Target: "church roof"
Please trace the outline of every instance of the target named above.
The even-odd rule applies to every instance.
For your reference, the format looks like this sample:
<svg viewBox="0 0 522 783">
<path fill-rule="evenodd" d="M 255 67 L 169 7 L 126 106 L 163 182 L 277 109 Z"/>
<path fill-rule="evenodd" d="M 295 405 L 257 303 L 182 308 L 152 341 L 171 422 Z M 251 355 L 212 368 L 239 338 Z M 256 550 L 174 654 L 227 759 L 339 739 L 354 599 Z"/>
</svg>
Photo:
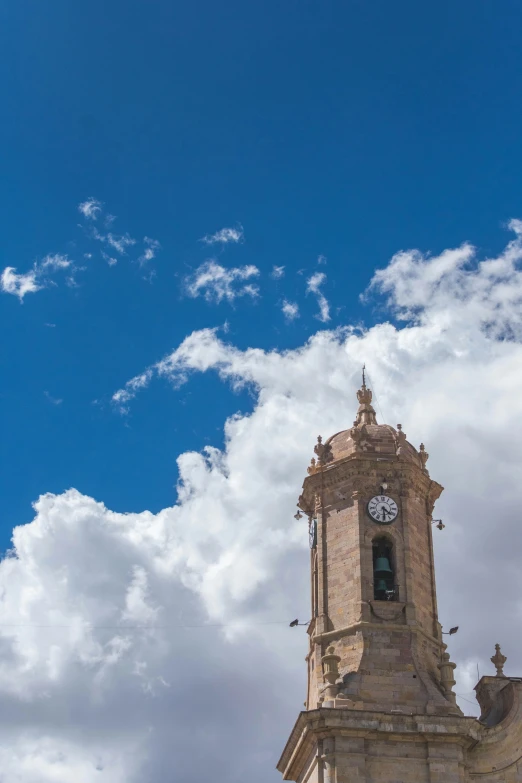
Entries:
<svg viewBox="0 0 522 783">
<path fill-rule="evenodd" d="M 327 440 L 325 445 L 330 451 L 330 461 L 342 459 L 358 452 L 373 454 L 396 456 L 398 438 L 402 431 L 385 424 L 376 424 L 363 425 L 358 429 L 357 440 L 353 436 L 353 428 L 337 433 Z M 401 446 L 401 456 L 416 462 L 420 463 L 417 450 L 405 439 Z"/>
<path fill-rule="evenodd" d="M 356 392 L 359 405 L 356 417 L 352 427 L 334 434 L 324 444 L 320 438 L 314 450 L 318 457 L 317 462 L 313 461 L 312 468 L 309 472 L 314 472 L 320 466 L 355 455 L 377 455 L 390 458 L 397 457 L 415 463 L 424 471 L 428 457 L 422 443 L 418 451 L 408 442 L 400 424 L 395 428 L 387 424 L 378 424 L 375 411 L 372 405 L 372 391 L 366 387 L 364 375 L 362 387 Z"/>
</svg>

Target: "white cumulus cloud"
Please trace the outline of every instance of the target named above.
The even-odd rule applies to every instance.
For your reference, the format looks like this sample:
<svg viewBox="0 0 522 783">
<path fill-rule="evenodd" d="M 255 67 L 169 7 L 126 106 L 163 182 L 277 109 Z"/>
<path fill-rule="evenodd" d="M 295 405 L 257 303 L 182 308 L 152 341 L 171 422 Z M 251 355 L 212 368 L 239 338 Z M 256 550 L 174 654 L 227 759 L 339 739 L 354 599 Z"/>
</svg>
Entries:
<svg viewBox="0 0 522 783">
<path fill-rule="evenodd" d="M 389 423 L 401 422 L 409 440 L 417 447 L 422 439 L 431 455 L 428 464 L 432 477 L 447 487 L 435 510 L 447 527 L 434 533 L 440 619 L 445 626 L 461 626 L 449 642 L 462 706 L 470 712 L 477 662 L 482 673 L 493 673 L 489 658 L 498 640 L 507 656 L 506 674 L 522 675 L 518 624 L 512 620 L 521 614 L 519 517 L 522 444 L 515 434 L 522 428 L 522 246 L 517 223 L 511 223 L 516 238 L 495 258 L 480 260 L 468 245 L 430 257 L 416 251 L 396 256 L 374 276 L 369 296 L 387 297 L 392 312 L 403 319 L 402 329 L 385 321 L 363 331 L 352 327 L 319 331 L 295 350 L 242 349 L 220 338 L 217 329 L 196 330 L 163 359 L 134 379 L 124 403 L 158 376 L 178 385 L 196 381 L 199 373 L 212 372 L 233 389 L 248 386 L 253 396 L 252 410 L 232 416 L 224 423 L 224 446 L 180 453 L 176 504 L 161 511 L 120 514 L 75 489 L 38 499 L 33 521 L 14 530 L 12 554 L 0 563 L 0 695 L 6 720 L 0 746 L 0 767 L 6 783 L 102 782 L 161 783 L 173 772 L 185 783 L 199 783 L 211 770 L 215 781 L 249 780 L 253 783 L 281 780 L 274 766 L 304 699 L 306 633 L 286 627 L 292 618 L 309 619 L 309 567 L 306 521 L 292 518 L 317 434 L 325 437 L 351 425 L 357 405 L 355 394 L 363 361 L 370 370 L 377 408 Z"/>
</svg>

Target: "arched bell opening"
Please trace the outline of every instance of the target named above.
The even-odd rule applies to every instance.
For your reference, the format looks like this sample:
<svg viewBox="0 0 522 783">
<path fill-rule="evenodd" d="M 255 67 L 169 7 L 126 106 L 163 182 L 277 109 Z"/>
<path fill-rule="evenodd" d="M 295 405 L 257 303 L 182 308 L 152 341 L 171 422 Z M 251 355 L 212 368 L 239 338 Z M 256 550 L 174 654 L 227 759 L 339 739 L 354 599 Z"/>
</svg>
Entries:
<svg viewBox="0 0 522 783">
<path fill-rule="evenodd" d="M 372 541 L 373 560 L 374 599 L 381 601 L 396 601 L 396 587 L 394 561 L 393 552 L 393 542 L 388 538 L 384 536 L 380 536 Z"/>
</svg>

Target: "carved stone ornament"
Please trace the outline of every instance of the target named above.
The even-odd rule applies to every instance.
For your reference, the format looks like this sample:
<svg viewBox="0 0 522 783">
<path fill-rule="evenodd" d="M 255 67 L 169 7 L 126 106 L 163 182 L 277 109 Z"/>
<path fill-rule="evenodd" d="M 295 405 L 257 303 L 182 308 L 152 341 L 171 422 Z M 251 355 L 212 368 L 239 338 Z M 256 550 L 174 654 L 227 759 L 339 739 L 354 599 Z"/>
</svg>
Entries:
<svg viewBox="0 0 522 783">
<path fill-rule="evenodd" d="M 372 398 L 372 391 L 366 387 L 365 382 L 363 377 L 363 385 L 357 392 L 357 398 L 360 404 L 357 412 L 356 425 L 359 427 L 366 424 L 376 425 L 377 424 L 375 411 L 371 404 Z"/>
<path fill-rule="evenodd" d="M 494 665 L 496 669 L 496 677 L 505 677 L 503 670 L 504 665 L 507 659 L 507 657 L 502 654 L 500 649 L 500 645 L 496 643 L 495 648 L 495 655 L 491 657 L 491 661 Z"/>
<path fill-rule="evenodd" d="M 361 405 L 370 405 L 372 401 L 372 391 L 366 387 L 364 382 L 362 388 L 357 391 L 357 399 Z"/>
<path fill-rule="evenodd" d="M 441 683 L 447 698 L 452 704 L 456 704 L 456 697 L 452 690 L 455 684 L 454 673 L 454 669 L 456 668 L 456 664 L 450 661 L 449 653 L 443 652 L 441 661 L 438 665 L 441 677 Z"/>
<path fill-rule="evenodd" d="M 426 465 L 427 462 L 429 458 L 429 454 L 426 452 L 425 447 L 423 443 L 420 444 L 419 453 L 419 457 L 422 465 L 422 469 L 427 472 Z"/>
<path fill-rule="evenodd" d="M 330 645 L 322 659 L 324 679 L 326 685 L 323 691 L 325 699 L 333 699 L 337 695 L 338 687 L 335 683 L 339 676 L 339 672 L 338 665 L 341 659 L 340 656 L 336 655 L 334 647 Z"/>
<path fill-rule="evenodd" d="M 361 429 L 359 429 L 357 425 L 357 421 L 354 421 L 353 426 L 350 430 L 349 433 L 354 445 L 354 451 L 357 452 L 361 450 L 361 441 L 363 437 L 363 433 Z"/>
<path fill-rule="evenodd" d="M 332 460 L 331 448 L 329 444 L 325 445 L 322 441 L 322 437 L 318 435 L 316 447 L 315 445 L 314 450 L 318 458 L 317 464 L 321 466 Z"/>
<path fill-rule="evenodd" d="M 317 472 L 317 466 L 316 459 L 312 457 L 310 464 L 311 465 L 307 468 L 307 472 L 310 476 Z"/>
<path fill-rule="evenodd" d="M 400 457 L 402 448 L 406 442 L 406 434 L 402 430 L 402 425 L 397 423 L 397 433 L 395 437 L 395 441 L 396 453 L 398 457 Z"/>
</svg>

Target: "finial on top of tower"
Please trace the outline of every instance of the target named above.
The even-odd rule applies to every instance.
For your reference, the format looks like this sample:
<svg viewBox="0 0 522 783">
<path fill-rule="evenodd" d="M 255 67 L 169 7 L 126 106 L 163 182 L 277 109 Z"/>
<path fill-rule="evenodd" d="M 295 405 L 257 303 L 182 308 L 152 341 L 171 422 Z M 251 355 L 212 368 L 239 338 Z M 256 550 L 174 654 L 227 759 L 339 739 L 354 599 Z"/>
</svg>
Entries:
<svg viewBox="0 0 522 783">
<path fill-rule="evenodd" d="M 314 447 L 314 451 L 318 458 L 317 464 L 320 467 L 332 460 L 331 449 L 330 444 L 323 444 L 321 436 L 317 436 L 317 445 Z"/>
<path fill-rule="evenodd" d="M 507 659 L 507 657 L 501 653 L 500 646 L 499 644 L 495 644 L 495 655 L 491 657 L 490 661 L 494 664 L 497 671 L 496 676 L 499 677 L 505 677 L 503 670 L 504 665 Z"/>
<path fill-rule="evenodd" d="M 362 387 L 357 392 L 357 398 L 360 403 L 355 424 L 355 426 L 361 426 L 364 424 L 377 424 L 375 411 L 371 405 L 372 399 L 372 391 L 366 387 L 365 372 L 366 368 L 364 363 L 362 370 Z"/>
<path fill-rule="evenodd" d="M 372 398 L 372 394 L 371 390 L 367 389 L 366 384 L 366 367 L 363 363 L 362 372 L 362 384 L 361 388 L 357 393 L 358 398 L 361 403 L 363 400 L 371 403 Z"/>
<path fill-rule="evenodd" d="M 422 468 L 424 472 L 428 473 L 426 466 L 426 464 L 429 458 L 429 455 L 427 451 L 426 453 L 425 447 L 423 443 L 421 443 L 419 449 L 419 457 L 421 462 Z"/>
</svg>

